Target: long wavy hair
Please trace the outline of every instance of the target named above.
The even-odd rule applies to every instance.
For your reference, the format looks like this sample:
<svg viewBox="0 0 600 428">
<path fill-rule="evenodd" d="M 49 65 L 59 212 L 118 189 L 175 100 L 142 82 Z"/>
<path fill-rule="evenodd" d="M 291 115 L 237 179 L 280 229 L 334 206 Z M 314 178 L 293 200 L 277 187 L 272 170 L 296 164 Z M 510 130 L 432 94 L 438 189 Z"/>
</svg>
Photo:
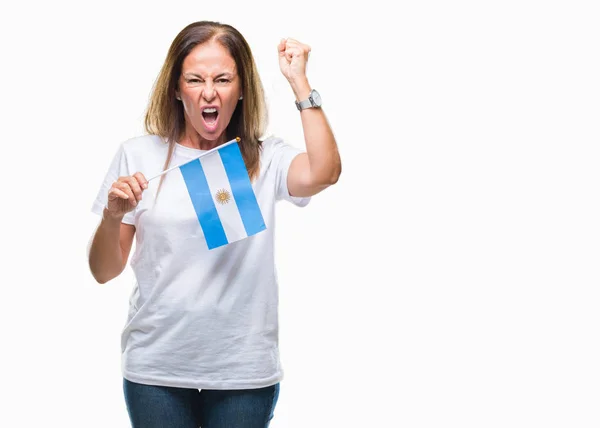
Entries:
<svg viewBox="0 0 600 428">
<path fill-rule="evenodd" d="M 168 51 L 166 58 L 154 85 L 149 102 L 145 118 L 145 127 L 148 134 L 160 136 L 169 145 L 167 158 L 162 171 L 169 168 L 176 142 L 183 138 L 185 133 L 185 117 L 182 103 L 175 99 L 184 60 L 194 47 L 213 40 L 221 44 L 229 53 L 235 61 L 237 72 L 241 80 L 243 98 L 238 103 L 225 132 L 227 141 L 240 136 L 239 146 L 251 180 L 258 176 L 261 144 L 260 138 L 264 135 L 267 124 L 267 111 L 263 87 L 250 47 L 239 31 L 230 25 L 212 21 L 200 21 L 188 25 L 175 37 Z M 162 175 L 158 189 L 159 193 L 165 175 Z"/>
</svg>

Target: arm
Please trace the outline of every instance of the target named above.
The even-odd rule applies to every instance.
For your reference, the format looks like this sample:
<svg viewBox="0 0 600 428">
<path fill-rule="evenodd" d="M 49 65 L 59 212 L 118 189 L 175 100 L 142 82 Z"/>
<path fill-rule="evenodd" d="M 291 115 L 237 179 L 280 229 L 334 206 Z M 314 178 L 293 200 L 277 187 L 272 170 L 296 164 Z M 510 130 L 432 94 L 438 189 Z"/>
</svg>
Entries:
<svg viewBox="0 0 600 428">
<path fill-rule="evenodd" d="M 108 202 L 103 212 L 102 219 L 93 237 L 88 250 L 89 265 L 92 273 L 97 282 L 103 284 L 118 276 L 125 268 L 131 249 L 135 232 L 135 226 L 121 223 L 126 213 L 132 210 L 142 198 L 142 191 L 147 188 L 147 181 L 142 173 L 138 172 L 131 176 L 119 177 L 112 185 L 108 193 Z"/>
<path fill-rule="evenodd" d="M 103 284 L 117 277 L 125 268 L 131 249 L 135 232 L 135 226 L 121 223 L 121 218 L 112 216 L 105 210 L 102 219 L 92 239 L 88 254 L 90 270 L 98 283 Z"/>
<path fill-rule="evenodd" d="M 331 185 L 337 182 L 341 173 L 341 161 L 334 135 L 322 108 L 311 108 L 300 111 L 306 147 L 307 151 L 295 157 L 290 166 L 288 173 L 288 189 L 291 196 L 305 197 L 315 195 Z M 281 71 L 288 80 L 296 97 L 297 102 L 307 98 L 311 90 L 305 71 L 310 47 L 291 39 L 281 41 L 278 47 Z"/>
</svg>

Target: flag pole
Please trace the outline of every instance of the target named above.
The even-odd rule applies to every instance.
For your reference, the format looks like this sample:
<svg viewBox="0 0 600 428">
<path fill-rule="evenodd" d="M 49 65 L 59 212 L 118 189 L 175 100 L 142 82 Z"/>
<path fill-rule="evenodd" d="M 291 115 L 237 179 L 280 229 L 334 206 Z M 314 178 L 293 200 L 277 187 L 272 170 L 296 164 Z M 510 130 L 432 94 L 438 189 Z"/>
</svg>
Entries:
<svg viewBox="0 0 600 428">
<path fill-rule="evenodd" d="M 170 168 L 152 177 L 147 180 L 148 182 L 165 174 L 172 170 L 173 170 L 193 161 L 198 160 L 199 158 L 209 154 L 233 143 L 241 141 L 240 137 L 237 137 L 221 145 L 207 151 L 199 156 L 184 163 Z"/>
</svg>

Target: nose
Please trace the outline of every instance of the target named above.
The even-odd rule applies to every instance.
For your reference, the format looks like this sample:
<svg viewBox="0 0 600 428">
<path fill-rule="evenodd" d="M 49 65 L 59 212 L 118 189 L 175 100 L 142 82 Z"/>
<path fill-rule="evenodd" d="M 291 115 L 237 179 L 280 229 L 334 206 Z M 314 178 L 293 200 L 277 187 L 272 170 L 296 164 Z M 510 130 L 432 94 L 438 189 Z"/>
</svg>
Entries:
<svg viewBox="0 0 600 428">
<path fill-rule="evenodd" d="M 205 84 L 203 91 L 203 97 L 207 102 L 211 102 L 215 97 L 216 93 L 215 88 L 212 82 L 207 81 Z"/>
</svg>

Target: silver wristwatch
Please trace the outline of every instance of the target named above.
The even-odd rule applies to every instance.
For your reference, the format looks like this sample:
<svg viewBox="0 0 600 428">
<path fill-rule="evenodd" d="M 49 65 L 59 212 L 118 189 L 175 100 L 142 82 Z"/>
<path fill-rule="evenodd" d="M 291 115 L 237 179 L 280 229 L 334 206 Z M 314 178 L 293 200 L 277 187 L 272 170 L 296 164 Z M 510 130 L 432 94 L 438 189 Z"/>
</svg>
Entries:
<svg viewBox="0 0 600 428">
<path fill-rule="evenodd" d="M 317 91 L 313 89 L 310 93 L 308 99 L 299 102 L 295 100 L 295 103 L 299 111 L 309 108 L 318 108 L 322 106 L 322 101 L 320 95 Z"/>
</svg>

